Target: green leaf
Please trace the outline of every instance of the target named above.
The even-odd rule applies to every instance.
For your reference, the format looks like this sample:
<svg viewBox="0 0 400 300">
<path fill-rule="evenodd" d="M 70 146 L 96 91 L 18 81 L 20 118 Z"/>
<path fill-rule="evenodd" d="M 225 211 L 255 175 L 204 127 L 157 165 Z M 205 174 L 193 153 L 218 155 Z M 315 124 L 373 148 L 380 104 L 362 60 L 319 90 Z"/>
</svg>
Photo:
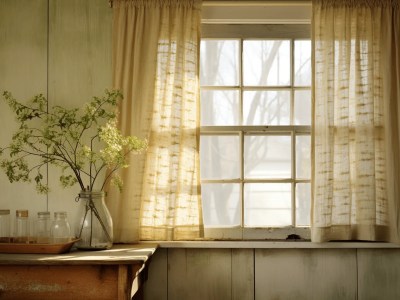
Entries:
<svg viewBox="0 0 400 300">
<path fill-rule="evenodd" d="M 116 116 L 117 103 L 123 99 L 120 91 L 112 90 L 106 90 L 104 95 L 100 97 L 95 96 L 87 103 L 81 107 L 69 108 L 58 106 L 48 107 L 48 101 L 42 94 L 36 95 L 26 103 L 17 101 L 9 91 L 2 92 L 5 101 L 15 116 L 19 126 L 12 136 L 11 141 L 7 147 L 0 148 L 0 155 L 4 158 L 1 162 L 1 167 L 11 182 L 18 181 L 29 181 L 32 171 L 36 170 L 34 177 L 37 191 L 41 193 L 49 191 L 48 186 L 42 182 L 43 178 L 40 168 L 48 163 L 61 168 L 63 172 L 69 170 L 71 174 L 64 174 L 60 177 L 60 181 L 63 186 L 72 186 L 78 182 L 83 189 L 88 186 L 92 189 L 93 180 L 98 177 L 98 173 L 106 166 L 111 166 L 113 171 L 128 166 L 126 157 L 128 153 L 144 151 L 147 146 L 147 142 L 133 136 L 124 136 L 117 127 Z M 112 182 L 121 188 L 123 181 L 114 176 Z M 30 157 L 36 157 L 32 161 Z"/>
</svg>

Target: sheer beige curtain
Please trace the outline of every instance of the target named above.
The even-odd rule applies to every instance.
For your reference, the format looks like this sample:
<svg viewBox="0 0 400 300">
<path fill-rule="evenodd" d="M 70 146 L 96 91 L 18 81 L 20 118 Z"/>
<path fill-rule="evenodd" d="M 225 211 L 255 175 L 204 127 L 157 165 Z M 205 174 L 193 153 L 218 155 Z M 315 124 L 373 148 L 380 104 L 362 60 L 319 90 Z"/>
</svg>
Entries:
<svg viewBox="0 0 400 300">
<path fill-rule="evenodd" d="M 314 112 L 313 136 L 314 140 L 312 238 L 316 242 L 335 240 L 375 240 L 399 242 L 400 212 L 400 46 L 400 34 L 399 1 L 389 0 L 314 0 L 312 25 L 314 82 L 313 86 Z"/>
<path fill-rule="evenodd" d="M 122 194 L 112 190 L 108 203 L 114 222 L 116 242 L 130 242 L 140 240 L 171 240 L 194 239 L 202 236 L 203 229 L 200 196 L 199 165 L 198 145 L 199 141 L 199 87 L 198 82 L 201 0 L 114 0 L 113 4 L 114 24 L 113 75 L 114 87 L 122 90 L 124 97 L 120 111 L 120 127 L 125 134 L 132 134 L 147 138 L 149 145 L 148 150 L 145 154 L 131 157 L 131 167 L 125 170 L 121 175 L 124 182 L 124 189 Z"/>
</svg>

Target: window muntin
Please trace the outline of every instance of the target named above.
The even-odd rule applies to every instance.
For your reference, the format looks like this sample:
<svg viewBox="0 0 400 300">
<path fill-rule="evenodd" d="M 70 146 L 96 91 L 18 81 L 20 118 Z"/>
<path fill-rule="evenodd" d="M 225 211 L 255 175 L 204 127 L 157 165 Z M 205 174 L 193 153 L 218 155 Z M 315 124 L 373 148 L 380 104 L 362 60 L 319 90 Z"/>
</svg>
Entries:
<svg viewBox="0 0 400 300">
<path fill-rule="evenodd" d="M 311 44 L 309 40 L 289 38 L 279 39 L 214 38 L 210 39 L 204 38 L 201 44 L 200 64 L 201 104 L 201 136 L 200 149 L 203 208 L 205 228 L 257 229 L 262 228 L 295 228 L 309 225 L 310 208 L 311 142 L 310 134 L 311 116 L 311 95 L 310 91 L 311 75 Z M 223 237 L 232 238 L 228 235 L 222 233 Z"/>
</svg>

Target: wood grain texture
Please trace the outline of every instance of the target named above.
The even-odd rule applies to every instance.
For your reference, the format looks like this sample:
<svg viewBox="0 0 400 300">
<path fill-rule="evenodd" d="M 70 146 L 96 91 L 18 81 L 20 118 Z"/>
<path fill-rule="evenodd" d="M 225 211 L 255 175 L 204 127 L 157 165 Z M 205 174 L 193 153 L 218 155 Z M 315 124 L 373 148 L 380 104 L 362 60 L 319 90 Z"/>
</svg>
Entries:
<svg viewBox="0 0 400 300">
<path fill-rule="evenodd" d="M 38 0 L 34 1 L 28 0 L 0 0 L 0 40 L 1 44 L 0 49 L 0 91 L 7 90 L 13 93 L 14 96 L 20 98 L 30 97 L 34 94 L 41 93 L 46 93 L 47 81 L 47 0 Z"/>
<path fill-rule="evenodd" d="M 107 1 L 89 0 L 50 0 L 49 5 L 49 97 L 54 105 L 79 105 L 97 95 L 102 95 L 106 88 L 111 88 L 111 59 L 112 43 L 111 39 L 112 19 L 112 11 L 108 6 Z"/>
<path fill-rule="evenodd" d="M 118 265 L 96 266 L 21 266 L 0 265 L 0 298 L 3 299 L 60 299 L 58 300 L 67 299 L 123 299 L 118 297 Z"/>
<path fill-rule="evenodd" d="M 49 0 L 49 38 L 48 79 L 49 105 L 61 105 L 68 108 L 75 107 L 80 107 L 86 102 L 90 101 L 93 96 L 103 96 L 106 88 L 111 88 L 111 47 L 112 11 L 109 7 L 107 1 L 91 0 Z M 59 182 L 60 170 L 50 165 L 49 172 L 49 185 L 53 192 L 49 196 L 49 211 L 67 211 L 71 224 L 76 227 L 78 216 L 78 204 L 74 202 L 77 190 L 63 189 Z"/>
<path fill-rule="evenodd" d="M 148 280 L 145 284 L 144 289 L 144 296 L 146 300 L 166 300 L 168 295 L 174 299 L 186 299 L 174 297 L 190 297 L 190 299 L 226 299 L 249 300 L 254 299 L 254 249 L 225 249 L 224 251 L 212 249 L 158 249 L 156 253 L 152 257 L 148 275 Z M 193 281 L 189 276 L 194 276 Z M 213 289 L 208 291 L 210 287 Z M 181 271 L 183 274 L 179 275 Z"/>
<path fill-rule="evenodd" d="M 217 249 L 196 249 L 192 254 L 188 254 L 186 249 L 158 249 L 164 253 L 152 262 L 146 289 L 145 299 L 149 300 L 184 299 L 230 299 L 287 300 L 293 299 L 338 300 L 346 299 L 373 300 L 395 300 L 400 299 L 400 285 L 398 284 L 400 276 L 400 249 L 331 249 L 327 248 L 295 249 L 226 249 L 231 251 L 221 252 Z M 214 275 L 225 273 L 227 280 L 222 283 L 226 291 L 217 290 L 214 286 Z M 212 262 L 214 267 L 207 266 Z M 226 282 L 232 281 L 231 286 Z M 168 276 L 166 275 L 167 269 L 168 261 Z M 251 271 L 252 261 L 254 267 Z"/>
<path fill-rule="evenodd" d="M 254 280 L 255 282 L 254 273 L 254 249 L 232 249 L 232 300 L 254 300 Z"/>
<path fill-rule="evenodd" d="M 111 88 L 111 49 L 112 9 L 109 8 L 107 1 L 85 0 L 0 0 L 0 94 L 4 90 L 10 90 L 18 100 L 26 100 L 37 94 L 42 93 L 48 97 L 50 105 L 79 106 L 96 95 L 101 96 L 106 88 Z M 50 167 L 49 176 L 49 183 L 52 190 L 48 198 L 36 194 L 34 184 L 18 183 L 10 184 L 4 174 L 0 173 L 0 187 L 3 192 L 0 201 L 0 207 L 9 208 L 13 211 L 19 208 L 28 208 L 32 217 L 39 211 L 47 210 L 54 211 L 67 211 L 70 222 L 74 226 L 78 207 L 74 201 L 76 191 L 62 189 L 59 183 L 59 170 Z M 4 146 L 17 126 L 12 115 L 6 112 L 5 104 L 1 103 L 0 127 L 7 130 L 0 130 L 0 142 Z"/>
<path fill-rule="evenodd" d="M 231 249 L 168 249 L 168 299 L 213 300 L 219 300 L 232 299 L 232 283 L 231 278 L 232 268 Z"/>
<path fill-rule="evenodd" d="M 356 250 L 350 249 L 335 250 L 329 249 L 290 249 L 286 250 L 280 249 L 255 249 L 255 299 L 260 300 L 304 300 L 318 300 L 322 299 L 327 300 L 344 300 L 348 299 L 354 300 L 357 296 L 357 277 Z"/>
<path fill-rule="evenodd" d="M 111 250 L 97 251 L 77 251 L 59 255 L 39 254 L 0 254 L 0 299 L 116 299 L 120 300 L 131 299 L 131 293 L 133 282 L 139 273 L 149 262 L 151 256 L 157 248 L 157 244 L 141 244 L 125 245 L 115 245 Z M 143 299 L 139 297 L 134 299 Z"/>
<path fill-rule="evenodd" d="M 159 248 L 161 249 L 157 249 L 156 253 L 152 256 L 150 265 L 149 265 L 147 281 L 145 281 L 144 286 L 144 300 L 167 300 L 168 290 L 167 284 L 168 282 L 167 269 L 168 253 L 169 249 L 163 249 Z"/>
<path fill-rule="evenodd" d="M 359 297 L 360 300 L 373 300 L 377 299 L 392 300 L 400 299 L 400 249 L 359 249 L 357 253 L 358 259 L 358 275 Z"/>
<path fill-rule="evenodd" d="M 80 265 L 128 265 L 137 264 L 141 265 L 146 262 L 153 254 L 157 248 L 157 244 L 147 243 L 145 244 L 114 244 L 111 250 L 93 251 L 73 251 L 68 253 L 56 255 L 52 254 L 8 254 L 0 253 L 0 265 Z"/>
<path fill-rule="evenodd" d="M 8 108 L 2 97 L 3 91 L 10 91 L 18 100 L 25 101 L 40 93 L 46 94 L 47 86 L 47 0 L 0 0 L 0 129 L 0 146 L 5 147 L 11 140 L 12 134 L 19 126 L 15 121 L 14 116 Z M 1 191 L 0 207 L 10 209 L 12 214 L 15 215 L 15 209 L 28 208 L 31 214 L 46 209 L 46 198 L 35 193 L 35 183 L 10 183 L 4 172 L 0 172 L 0 187 Z"/>
</svg>

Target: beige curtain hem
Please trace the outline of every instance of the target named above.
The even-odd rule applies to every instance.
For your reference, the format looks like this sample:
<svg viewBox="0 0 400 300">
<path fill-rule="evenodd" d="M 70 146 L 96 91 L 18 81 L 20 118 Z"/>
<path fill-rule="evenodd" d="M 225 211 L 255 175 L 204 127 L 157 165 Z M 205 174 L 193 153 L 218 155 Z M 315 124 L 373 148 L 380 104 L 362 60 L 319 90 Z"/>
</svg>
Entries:
<svg viewBox="0 0 400 300">
<path fill-rule="evenodd" d="M 141 226 L 141 240 L 152 241 L 159 240 L 160 236 L 165 238 L 162 240 L 194 240 L 198 239 L 204 235 L 204 231 L 202 226 L 192 225 L 194 226 L 185 226 L 165 227 L 145 226 Z"/>
<path fill-rule="evenodd" d="M 311 229 L 312 241 L 317 243 L 333 241 L 349 241 L 353 240 L 364 241 L 380 241 L 385 242 L 390 241 L 390 231 L 388 226 L 372 225 L 334 225 L 336 226 L 324 227 L 315 227 Z"/>
</svg>

